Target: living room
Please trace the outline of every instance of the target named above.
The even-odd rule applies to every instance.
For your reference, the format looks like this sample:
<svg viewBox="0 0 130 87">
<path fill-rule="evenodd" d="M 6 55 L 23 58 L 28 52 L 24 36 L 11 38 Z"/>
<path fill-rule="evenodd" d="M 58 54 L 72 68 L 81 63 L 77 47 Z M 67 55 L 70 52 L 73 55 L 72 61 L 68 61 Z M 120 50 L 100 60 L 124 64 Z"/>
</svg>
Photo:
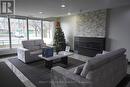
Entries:
<svg viewBox="0 0 130 87">
<path fill-rule="evenodd" d="M 75 0 L 29 0 L 25 1 L 21 0 L 11 0 L 9 1 L 5 0 L 1 1 L 0 28 L 0 78 L 0 83 L 1 87 L 7 87 L 11 86 L 18 87 L 73 87 L 71 86 L 78 87 L 80 86 L 85 87 L 130 87 L 130 68 L 129 64 L 130 60 L 130 49 L 129 45 L 130 41 L 129 39 L 130 25 L 129 26 L 130 20 L 130 0 L 93 0 L 79 0 L 81 1 Z M 5 10 L 5 13 L 2 13 L 4 9 L 2 9 L 2 3 L 6 4 L 10 3 L 14 4 L 11 10 L 9 9 L 12 13 Z M 46 51 L 44 50 L 49 50 L 49 56 L 52 56 L 47 58 Z M 40 46 L 40 51 L 33 52 L 38 49 L 38 46 Z M 62 41 L 56 41 L 62 39 Z M 32 54 L 39 53 L 36 55 Z"/>
</svg>

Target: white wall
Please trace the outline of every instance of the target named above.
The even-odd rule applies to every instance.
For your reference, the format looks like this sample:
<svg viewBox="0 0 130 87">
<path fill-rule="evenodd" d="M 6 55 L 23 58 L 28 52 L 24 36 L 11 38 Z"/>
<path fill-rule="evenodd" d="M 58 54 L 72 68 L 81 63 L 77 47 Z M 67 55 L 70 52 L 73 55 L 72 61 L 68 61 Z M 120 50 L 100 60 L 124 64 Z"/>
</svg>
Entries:
<svg viewBox="0 0 130 87">
<path fill-rule="evenodd" d="M 74 47 L 73 46 L 74 35 L 76 28 L 76 16 L 65 16 L 67 17 L 62 17 L 61 20 L 61 27 L 65 35 L 65 38 L 68 45 L 70 45 L 72 50 L 73 50 Z"/>
<path fill-rule="evenodd" d="M 107 29 L 107 33 L 106 37 L 107 37 L 106 45 L 106 49 L 108 50 L 112 50 L 120 48 L 126 48 L 127 50 L 127 57 L 129 60 L 130 62 L 130 6 L 124 6 L 126 7 L 122 7 L 111 9 L 109 13 L 110 17 L 110 19 L 108 21 Z"/>
</svg>

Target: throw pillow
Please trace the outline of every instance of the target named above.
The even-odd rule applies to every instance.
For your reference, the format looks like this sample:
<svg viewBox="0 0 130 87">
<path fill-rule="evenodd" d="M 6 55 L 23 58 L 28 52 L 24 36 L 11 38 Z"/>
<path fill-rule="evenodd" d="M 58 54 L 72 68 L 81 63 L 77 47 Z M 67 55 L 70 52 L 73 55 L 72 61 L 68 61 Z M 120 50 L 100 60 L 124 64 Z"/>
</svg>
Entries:
<svg viewBox="0 0 130 87">
<path fill-rule="evenodd" d="M 97 53 L 96 56 L 104 55 L 102 53 Z"/>
<path fill-rule="evenodd" d="M 102 53 L 95 54 L 97 55 L 95 56 L 99 56 L 110 52 L 106 51 L 103 50 Z"/>
<path fill-rule="evenodd" d="M 86 61 L 86 62 L 80 75 L 85 78 L 86 78 L 87 75 L 89 71 L 89 63 L 88 65 L 89 61 Z"/>
<path fill-rule="evenodd" d="M 106 51 L 103 50 L 102 54 L 105 54 L 110 52 Z"/>
<path fill-rule="evenodd" d="M 81 65 L 77 67 L 76 67 L 74 71 L 75 74 L 80 75 L 83 69 L 83 66 L 85 65 Z"/>
</svg>

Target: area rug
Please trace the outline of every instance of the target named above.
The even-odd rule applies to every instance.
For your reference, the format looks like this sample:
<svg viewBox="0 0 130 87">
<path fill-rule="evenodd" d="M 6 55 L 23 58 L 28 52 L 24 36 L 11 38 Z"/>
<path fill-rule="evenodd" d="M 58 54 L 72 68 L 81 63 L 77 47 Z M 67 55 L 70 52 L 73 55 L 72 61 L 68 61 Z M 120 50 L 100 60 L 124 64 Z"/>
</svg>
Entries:
<svg viewBox="0 0 130 87">
<path fill-rule="evenodd" d="M 51 70 L 46 68 L 44 65 L 44 61 L 43 60 L 41 61 L 31 63 L 27 64 L 24 63 L 17 58 L 12 58 L 14 59 L 9 59 L 10 62 L 19 70 L 29 79 L 32 83 L 38 87 L 51 87 L 51 84 L 49 83 L 50 81 L 50 76 Z M 70 69 L 77 66 L 82 64 L 86 62 L 84 62 L 76 59 L 70 58 L 68 58 L 68 65 L 66 65 L 59 63 L 54 64 L 54 66 L 59 66 L 63 67 L 67 69 Z M 45 82 L 46 83 L 41 83 L 41 82 Z"/>
<path fill-rule="evenodd" d="M 40 61 L 32 63 L 26 64 L 25 64 L 19 60 L 17 59 L 19 58 L 12 58 L 14 59 L 9 59 L 10 62 L 27 77 L 35 86 L 36 84 L 36 87 L 51 87 L 50 80 L 50 78 L 51 70 L 46 68 L 44 65 L 44 61 Z M 66 68 L 66 69 L 70 69 L 79 65 L 83 64 L 85 62 L 71 58 L 68 58 L 68 62 L 69 61 L 67 66 L 63 64 L 59 63 L 58 63 L 53 66 L 60 66 Z M 115 87 L 130 87 L 130 75 L 128 75 Z M 44 82 L 46 83 L 43 83 Z"/>
<path fill-rule="evenodd" d="M 0 62 L 0 87 L 25 87 L 23 83 L 16 77 L 18 76 L 15 76 L 15 75 L 12 71 L 4 62 Z"/>
</svg>

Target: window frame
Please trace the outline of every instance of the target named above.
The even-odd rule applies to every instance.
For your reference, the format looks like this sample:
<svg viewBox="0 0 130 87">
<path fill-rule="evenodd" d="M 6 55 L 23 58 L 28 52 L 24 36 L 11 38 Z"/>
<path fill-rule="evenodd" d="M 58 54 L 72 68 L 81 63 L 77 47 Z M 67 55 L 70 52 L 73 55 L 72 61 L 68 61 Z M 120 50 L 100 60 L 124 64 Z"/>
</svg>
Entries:
<svg viewBox="0 0 130 87">
<path fill-rule="evenodd" d="M 41 18 L 29 17 L 16 15 L 0 15 L 0 17 L 2 17 L 3 19 L 3 17 L 8 19 L 8 28 L 9 42 L 9 48 L 6 49 L 12 49 L 13 48 L 12 45 L 11 32 L 11 24 L 9 23 L 11 23 L 10 19 L 22 19 L 26 21 L 26 26 L 27 34 L 26 37 L 27 35 L 27 40 L 31 40 L 29 38 L 29 22 L 28 24 L 29 20 L 39 20 L 41 22 L 40 26 L 41 24 L 40 28 L 41 26 L 41 39 L 43 39 L 43 21 L 45 21 Z M 1 48 L 0 47 L 0 49 L 1 49 Z"/>
</svg>

